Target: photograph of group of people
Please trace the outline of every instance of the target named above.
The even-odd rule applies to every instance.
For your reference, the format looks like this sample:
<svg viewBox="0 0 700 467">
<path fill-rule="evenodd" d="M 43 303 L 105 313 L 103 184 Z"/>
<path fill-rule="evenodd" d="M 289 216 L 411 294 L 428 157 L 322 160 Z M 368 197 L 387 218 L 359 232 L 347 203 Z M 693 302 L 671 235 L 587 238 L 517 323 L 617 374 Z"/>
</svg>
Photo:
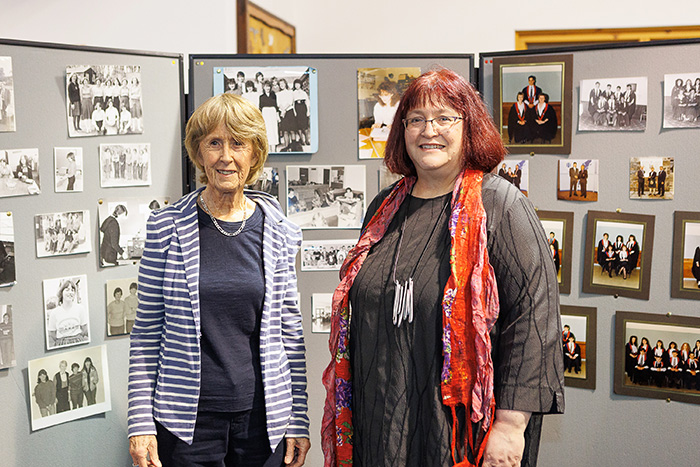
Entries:
<svg viewBox="0 0 700 467">
<path fill-rule="evenodd" d="M 587 319 L 585 316 L 573 315 L 566 315 L 563 309 L 561 317 L 563 326 L 562 333 L 562 345 L 564 357 L 564 364 L 565 376 L 569 377 L 585 379 L 587 376 L 587 359 L 586 355 L 587 327 Z"/>
<path fill-rule="evenodd" d="M 700 127 L 700 72 L 690 73 L 664 75 L 664 115 L 663 128 L 695 128 Z"/>
<path fill-rule="evenodd" d="M 640 275 L 638 271 L 643 246 L 644 226 L 639 224 L 616 222 L 599 221 L 596 225 L 595 237 L 597 241 L 595 249 L 595 260 L 593 268 L 592 283 L 610 286 L 632 288 L 638 288 L 640 283 Z"/>
<path fill-rule="evenodd" d="M 16 280 L 15 261 L 14 223 L 12 214 L 9 212 L 0 212 L 0 287 L 10 286 L 14 284 Z"/>
<path fill-rule="evenodd" d="M 277 199 L 279 196 L 279 170 L 275 167 L 263 167 L 261 174 L 257 181 L 247 186 L 248 189 L 265 192 L 271 195 Z"/>
<path fill-rule="evenodd" d="M 47 349 L 49 350 L 83 344 L 90 342 L 87 276 L 83 275 L 73 276 L 43 280 L 44 306 Z"/>
<path fill-rule="evenodd" d="M 100 65 L 82 65 L 66 67 L 66 100 L 69 137 L 78 137 L 108 135 L 139 134 L 143 132 L 142 88 L 140 66 Z"/>
<path fill-rule="evenodd" d="M 78 147 L 72 148 L 62 148 L 54 147 L 55 188 L 55 192 L 83 192 L 83 178 L 84 173 L 83 166 L 83 153 L 82 148 Z"/>
<path fill-rule="evenodd" d="M 315 106 L 311 99 L 316 99 L 315 70 L 302 66 L 291 66 L 287 67 L 249 67 L 223 68 L 223 73 L 214 75 L 214 94 L 225 92 L 242 96 L 259 108 L 263 116 L 267 132 L 270 153 L 287 152 L 315 152 L 317 148 L 317 128 L 313 126 L 316 116 L 311 114 Z"/>
<path fill-rule="evenodd" d="M 504 160 L 498 170 L 498 175 L 510 182 L 526 196 L 528 196 L 529 188 L 529 165 L 527 160 Z"/>
<path fill-rule="evenodd" d="M 421 74 L 421 67 L 394 67 L 390 68 L 362 68 L 357 70 L 358 82 L 358 133 L 359 159 L 383 158 L 386 143 L 400 99 L 411 82 Z"/>
<path fill-rule="evenodd" d="M 325 240 L 303 241 L 301 247 L 301 271 L 307 271 L 339 270 L 345 259 L 348 253 L 355 245 L 356 240 Z"/>
<path fill-rule="evenodd" d="M 646 127 L 647 105 L 647 90 L 648 86 L 646 77 L 630 77 L 626 78 L 605 78 L 581 80 L 580 85 L 579 120 L 578 131 L 644 131 Z"/>
<path fill-rule="evenodd" d="M 668 157 L 654 157 L 642 158 L 632 157 L 630 160 L 630 199 L 673 199 L 674 193 L 674 158 Z"/>
<path fill-rule="evenodd" d="M 14 349 L 14 338 L 12 320 L 12 305 L 0 305 L 0 369 L 4 369 L 12 367 L 16 365 L 16 361 Z"/>
<path fill-rule="evenodd" d="M 38 149 L 34 148 L 32 149 L 20 149 L 0 150 L 0 197 L 4 197 L 30 195 L 35 195 L 41 192 L 40 187 L 39 166 Z"/>
<path fill-rule="evenodd" d="M 149 198 L 125 198 L 117 200 L 111 200 L 103 199 L 98 208 L 99 222 L 100 265 L 102 267 L 132 264 L 141 257 L 144 249 L 146 237 L 146 223 L 151 212 L 164 206 L 168 202 L 168 198 Z"/>
<path fill-rule="evenodd" d="M 12 66 L 12 58 L 4 56 L 0 58 L 0 132 L 11 132 L 16 131 L 15 116 L 14 93 L 14 88 Z"/>
<path fill-rule="evenodd" d="M 686 289 L 695 290 L 700 289 L 700 222 L 693 222 L 689 221 L 684 224 L 683 254 L 682 275 L 682 288 Z"/>
<path fill-rule="evenodd" d="M 33 431 L 111 410 L 109 377 L 106 345 L 82 348 L 60 353 L 29 361 L 27 374 L 31 399 L 30 403 L 31 421 Z"/>
<path fill-rule="evenodd" d="M 286 174 L 287 186 L 287 217 L 303 229 L 344 228 L 361 228 L 365 209 L 366 178 L 364 165 L 328 166 L 296 166 L 288 165 Z"/>
<path fill-rule="evenodd" d="M 312 293 L 312 333 L 330 333 L 332 306 L 332 293 Z"/>
<path fill-rule="evenodd" d="M 573 201 L 586 201 L 590 202 L 598 200 L 599 182 L 599 161 L 595 159 L 578 160 L 574 159 L 559 160 L 558 182 L 557 199 Z"/>
<path fill-rule="evenodd" d="M 107 336 L 114 336 L 130 334 L 135 321 L 138 304 L 138 298 L 137 293 L 138 289 L 137 278 L 132 278 L 109 280 L 106 283 L 106 300 Z"/>
<path fill-rule="evenodd" d="M 35 215 L 35 239 L 37 258 L 54 256 L 87 253 L 91 251 L 90 229 L 91 229 L 89 210 L 73 211 Z"/>
<path fill-rule="evenodd" d="M 151 185 L 151 148 L 150 143 L 133 143 L 129 144 L 100 144 L 99 150 L 100 160 L 100 179 L 101 187 L 106 188 L 111 187 L 144 186 Z"/>
</svg>

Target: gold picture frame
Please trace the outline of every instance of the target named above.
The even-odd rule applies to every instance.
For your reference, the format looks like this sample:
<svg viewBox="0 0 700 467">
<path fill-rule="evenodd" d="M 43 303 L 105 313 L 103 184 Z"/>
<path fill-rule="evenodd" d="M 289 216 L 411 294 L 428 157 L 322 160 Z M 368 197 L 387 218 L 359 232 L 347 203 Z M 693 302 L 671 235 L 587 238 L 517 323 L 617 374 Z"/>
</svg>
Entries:
<svg viewBox="0 0 700 467">
<path fill-rule="evenodd" d="M 240 0 L 237 5 L 237 37 L 238 53 L 243 54 L 296 54 L 296 30 L 294 26 L 260 7 L 246 0 Z"/>
</svg>

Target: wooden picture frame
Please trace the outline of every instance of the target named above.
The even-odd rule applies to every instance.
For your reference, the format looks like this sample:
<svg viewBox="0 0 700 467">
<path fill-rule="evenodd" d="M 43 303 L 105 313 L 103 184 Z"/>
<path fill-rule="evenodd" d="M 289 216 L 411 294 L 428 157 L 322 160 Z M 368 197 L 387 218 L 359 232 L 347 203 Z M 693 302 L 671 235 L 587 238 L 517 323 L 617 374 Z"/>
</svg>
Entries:
<svg viewBox="0 0 700 467">
<path fill-rule="evenodd" d="M 654 371 L 651 364 L 645 371 L 644 364 L 640 366 L 639 357 L 635 360 L 631 357 L 626 370 L 627 346 L 632 336 L 636 336 L 640 345 L 645 337 L 649 343 L 652 357 L 654 344 L 660 339 L 665 346 L 673 341 L 677 343 L 679 350 L 686 341 L 692 353 L 697 341 L 700 341 L 700 317 L 678 316 L 671 314 L 657 314 L 637 312 L 617 311 L 615 316 L 614 393 L 619 394 L 700 404 L 700 371 L 694 375 L 687 371 L 669 371 L 672 362 L 668 362 L 666 372 Z"/>
<path fill-rule="evenodd" d="M 548 154 L 571 154 L 573 71 L 573 54 L 565 55 L 536 55 L 505 57 L 494 57 L 493 62 L 493 86 L 494 120 L 501 134 L 504 143 L 511 154 L 528 154 L 534 152 Z M 555 135 L 549 142 L 544 138 L 539 138 L 530 133 L 530 137 L 525 142 L 517 143 L 517 134 L 514 141 L 509 137 L 508 124 L 509 113 L 517 98 L 517 92 L 527 87 L 529 75 L 537 77 L 538 72 L 543 79 L 537 87 L 546 86 L 541 89 L 542 93 L 550 96 L 549 104 L 554 111 L 558 120 Z M 534 107 L 530 110 L 534 115 Z M 533 121 L 531 127 L 535 128 Z"/>
<path fill-rule="evenodd" d="M 296 54 L 296 31 L 294 26 L 251 2 L 247 0 L 239 0 L 237 4 L 237 53 L 242 54 Z"/>
<path fill-rule="evenodd" d="M 564 347 L 564 358 L 567 358 L 564 326 L 569 326 L 571 332 L 575 338 L 575 342 L 580 348 L 581 353 L 580 370 L 578 374 L 574 371 L 565 371 L 565 386 L 592 389 L 596 389 L 597 345 L 597 309 L 593 307 L 571 306 L 561 305 L 560 309 L 563 330 L 562 335 L 562 343 Z"/>
<path fill-rule="evenodd" d="M 584 271 L 582 289 L 584 293 L 620 296 L 649 300 L 651 268 L 654 234 L 654 228 L 655 216 L 627 213 L 596 211 L 588 211 L 587 217 L 586 240 L 584 258 Z M 636 256 L 632 247 L 629 252 L 627 274 L 623 274 L 615 260 L 609 261 L 604 260 L 599 254 L 599 250 L 605 250 L 601 246 L 605 239 L 605 234 L 609 235 L 607 241 L 615 244 L 618 236 L 622 236 L 622 242 L 626 244 L 633 238 L 637 244 Z M 631 261 L 637 263 L 632 266 Z M 615 249 L 613 244 L 613 254 Z"/>
<path fill-rule="evenodd" d="M 674 229 L 672 253 L 671 296 L 677 298 L 700 300 L 700 288 L 697 284 L 698 279 L 694 277 L 692 268 L 697 256 L 700 256 L 698 249 L 700 245 L 700 212 L 694 211 L 674 211 Z M 694 251 L 691 256 L 687 256 L 690 250 Z M 695 250 L 691 247 L 695 245 Z"/>
<path fill-rule="evenodd" d="M 574 212 L 537 210 L 537 214 L 543 226 L 548 243 L 551 244 L 551 232 L 555 233 L 554 238 L 558 244 L 557 252 L 559 256 L 559 261 L 558 280 L 560 293 L 569 294 L 571 289 L 572 262 L 573 254 L 573 232 Z"/>
</svg>

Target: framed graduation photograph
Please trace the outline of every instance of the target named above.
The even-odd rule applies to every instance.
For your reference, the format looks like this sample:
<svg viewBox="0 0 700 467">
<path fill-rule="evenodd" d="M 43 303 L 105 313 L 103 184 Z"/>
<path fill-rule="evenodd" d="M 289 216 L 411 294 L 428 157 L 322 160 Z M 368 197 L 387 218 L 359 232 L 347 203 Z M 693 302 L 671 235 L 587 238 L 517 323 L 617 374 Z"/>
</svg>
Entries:
<svg viewBox="0 0 700 467">
<path fill-rule="evenodd" d="M 567 159 L 558 161 L 557 195 L 557 199 L 563 200 L 589 202 L 598 201 L 599 195 L 599 161 L 596 159 Z"/>
<path fill-rule="evenodd" d="M 618 394 L 700 404 L 700 317 L 680 316 L 673 314 L 659 314 L 624 311 L 617 311 L 615 315 L 614 392 Z"/>
<path fill-rule="evenodd" d="M 694 211 L 675 211 L 674 216 L 674 225 L 671 284 L 671 296 L 677 298 L 700 300 L 700 212 Z"/>
<path fill-rule="evenodd" d="M 562 342 L 564 354 L 565 382 L 566 386 L 590 389 L 596 389 L 596 345 L 597 309 L 593 307 L 572 306 L 560 305 L 562 328 Z"/>
<path fill-rule="evenodd" d="M 630 184 L 630 199 L 645 199 L 654 200 L 673 199 L 674 195 L 674 158 L 670 157 L 632 157 L 630 160 L 630 170 L 629 174 Z"/>
<path fill-rule="evenodd" d="M 627 77 L 623 78 L 603 78 L 580 80 L 580 86 L 578 131 L 642 131 L 646 130 L 648 82 L 647 77 Z"/>
<path fill-rule="evenodd" d="M 528 196 L 529 190 L 529 164 L 528 160 L 504 160 L 498 168 L 497 174 L 508 181 L 521 191 L 526 196 Z"/>
<path fill-rule="evenodd" d="M 649 296 L 655 217 L 651 215 L 597 211 L 588 211 L 587 220 L 582 291 L 586 293 L 620 296 L 648 300 Z"/>
<path fill-rule="evenodd" d="M 537 210 L 537 214 L 544 229 L 547 241 L 550 248 L 551 255 L 556 267 L 560 293 L 569 294 L 571 289 L 572 262 L 573 254 L 573 228 L 574 212 L 550 211 Z"/>
<path fill-rule="evenodd" d="M 664 74 L 664 111 L 663 128 L 700 128 L 700 71 L 690 73 Z"/>
<path fill-rule="evenodd" d="M 556 55 L 497 57 L 493 59 L 494 120 L 501 133 L 503 141 L 511 154 L 521 154 L 534 152 L 549 154 L 571 154 L 571 144 L 573 55 Z"/>
</svg>

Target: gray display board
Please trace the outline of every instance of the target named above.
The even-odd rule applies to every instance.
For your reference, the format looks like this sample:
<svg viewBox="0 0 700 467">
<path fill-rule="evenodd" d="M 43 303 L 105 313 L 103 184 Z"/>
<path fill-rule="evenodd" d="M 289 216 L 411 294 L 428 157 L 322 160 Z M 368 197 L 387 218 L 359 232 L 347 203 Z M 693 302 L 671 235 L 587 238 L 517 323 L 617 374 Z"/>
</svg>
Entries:
<svg viewBox="0 0 700 467">
<path fill-rule="evenodd" d="M 182 137 L 184 112 L 183 79 L 183 59 L 179 55 L 0 40 L 0 57 L 12 57 L 16 119 L 16 132 L 0 132 L 0 150 L 38 148 L 41 194 L 0 198 L 0 212 L 11 211 L 14 222 L 14 248 L 17 282 L 13 286 L 0 288 L 0 305 L 12 305 L 16 366 L 0 371 L 0 411 L 1 465 L 80 465 L 88 463 L 117 466 L 130 465 L 126 424 L 127 396 L 128 336 L 107 337 L 106 320 L 106 281 L 137 277 L 136 263 L 110 268 L 99 268 L 98 200 L 114 201 L 127 198 L 179 198 L 183 191 Z M 112 411 L 32 432 L 30 428 L 30 408 L 37 375 L 27 375 L 28 361 L 101 344 L 107 345 Z M 75 138 L 69 138 L 66 110 L 66 67 L 79 65 L 140 66 L 143 115 L 143 133 Z M 42 287 L 43 279 L 87 275 L 88 287 L 81 292 L 89 298 L 90 344 L 47 352 Z M 37 214 L 89 210 L 90 224 L 86 226 L 91 238 L 89 253 L 37 258 L 33 217 Z M 99 145 L 106 143 L 150 143 L 152 178 L 149 186 L 100 188 Z M 83 192 L 56 192 L 54 186 L 54 147 L 81 147 L 83 151 Z M 59 369 L 46 368 L 51 378 Z"/>
<path fill-rule="evenodd" d="M 697 463 L 697 452 L 692 447 L 695 443 L 685 434 L 697 432 L 696 405 L 613 394 L 614 344 L 614 315 L 617 310 L 659 313 L 699 317 L 698 301 L 671 298 L 671 267 L 674 211 L 697 211 L 700 189 L 697 180 L 699 129 L 663 129 L 664 75 L 699 72 L 700 43 L 696 41 L 649 43 L 637 46 L 609 48 L 605 47 L 547 50 L 545 54 L 573 54 L 573 127 L 571 155 L 510 155 L 509 160 L 528 159 L 530 179 L 529 198 L 538 209 L 574 212 L 572 293 L 560 296 L 562 304 L 597 308 L 598 338 L 596 390 L 566 388 L 566 415 L 545 417 L 539 461 L 539 465 L 553 465 L 570 462 L 576 465 L 693 465 Z M 612 211 L 655 215 L 655 234 L 651 275 L 650 296 L 649 301 L 581 293 L 587 214 L 589 210 Z M 596 79 L 613 78 L 648 77 L 648 100 L 646 130 L 642 132 L 577 132 L 581 80 Z M 675 157 L 674 186 L 674 200 L 630 200 L 630 157 Z M 556 185 L 558 161 L 569 159 L 598 159 L 600 164 L 598 202 L 576 202 L 557 199 Z M 493 58 L 541 55 L 541 50 L 530 53 L 506 52 L 481 55 L 480 84 L 486 103 L 493 107 Z M 568 460 L 562 461 L 563 452 Z"/>
<path fill-rule="evenodd" d="M 378 192 L 378 174 L 383 164 L 381 159 L 360 160 L 358 156 L 358 68 L 420 67 L 423 72 L 437 66 L 451 68 L 473 82 L 474 71 L 472 55 L 338 55 L 246 56 L 194 55 L 190 58 L 190 109 L 194 109 L 213 94 L 213 75 L 219 70 L 227 67 L 286 66 L 306 66 L 316 68 L 318 76 L 319 147 L 317 153 L 291 155 L 271 154 L 266 165 L 279 168 L 280 177 L 280 193 L 286 203 L 285 169 L 287 165 L 363 165 L 366 170 L 366 199 L 367 205 Z M 321 383 L 322 372 L 330 361 L 330 353 L 328 349 L 328 334 L 312 333 L 311 307 L 312 293 L 332 293 L 339 282 L 338 271 L 301 271 L 300 262 L 297 261 L 298 280 L 307 349 L 307 368 L 311 440 L 312 446 L 306 465 L 319 467 L 323 462 L 320 447 L 320 429 L 325 391 Z M 336 230 L 303 230 L 304 241 L 340 239 L 358 239 L 360 229 L 340 229 Z"/>
</svg>

